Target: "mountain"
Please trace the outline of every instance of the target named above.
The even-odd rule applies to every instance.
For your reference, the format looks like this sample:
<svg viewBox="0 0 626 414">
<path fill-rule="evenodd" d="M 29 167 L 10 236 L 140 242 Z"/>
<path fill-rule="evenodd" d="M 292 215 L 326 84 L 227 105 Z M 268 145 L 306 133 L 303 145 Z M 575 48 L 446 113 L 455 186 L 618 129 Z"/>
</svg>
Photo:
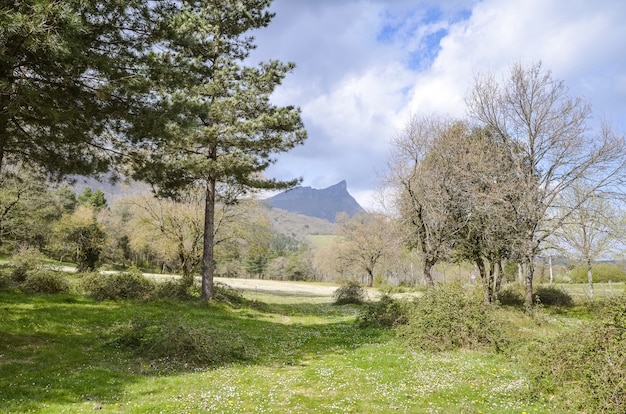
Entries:
<svg viewBox="0 0 626 414">
<path fill-rule="evenodd" d="M 298 187 L 281 193 L 265 200 L 270 206 L 288 211 L 319 218 L 334 222 L 337 214 L 343 212 L 347 214 L 351 217 L 359 213 L 364 212 L 364 210 L 352 196 L 347 192 L 347 182 L 344 180 L 325 189 L 314 189 L 310 187 Z"/>
</svg>

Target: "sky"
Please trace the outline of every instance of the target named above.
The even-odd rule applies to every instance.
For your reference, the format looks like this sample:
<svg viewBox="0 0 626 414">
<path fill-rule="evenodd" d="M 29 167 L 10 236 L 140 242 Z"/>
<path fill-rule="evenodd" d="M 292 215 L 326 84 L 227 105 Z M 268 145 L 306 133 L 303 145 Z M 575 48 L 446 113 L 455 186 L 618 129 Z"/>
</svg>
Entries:
<svg viewBox="0 0 626 414">
<path fill-rule="evenodd" d="M 302 177 L 302 185 L 322 189 L 346 179 L 349 191 L 365 209 L 379 209 L 377 198 L 389 157 L 391 142 L 413 116 L 436 114 L 458 117 L 466 116 L 464 100 L 477 75 L 488 73 L 503 77 L 516 61 L 527 66 L 539 61 L 556 78 L 564 81 L 572 96 L 582 96 L 591 101 L 594 113 L 591 123 L 605 118 L 622 133 L 626 132 L 626 2 L 622 0 L 496 0 L 471 1 L 449 0 L 274 0 L 270 10 L 277 13 L 269 26 L 253 33 L 257 47 L 249 58 L 250 62 L 277 59 L 296 63 L 296 68 L 271 97 L 276 105 L 294 105 L 300 107 L 308 138 L 305 144 L 278 156 L 278 161 L 267 170 L 268 177 L 283 179 Z"/>
</svg>

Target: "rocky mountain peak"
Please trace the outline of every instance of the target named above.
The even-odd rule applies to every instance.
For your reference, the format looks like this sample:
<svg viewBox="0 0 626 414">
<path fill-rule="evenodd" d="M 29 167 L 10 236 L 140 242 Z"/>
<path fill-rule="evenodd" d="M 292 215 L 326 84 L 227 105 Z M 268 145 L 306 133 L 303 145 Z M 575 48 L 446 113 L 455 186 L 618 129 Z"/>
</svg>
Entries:
<svg viewBox="0 0 626 414">
<path fill-rule="evenodd" d="M 271 206 L 277 208 L 313 217 L 318 217 L 333 222 L 335 221 L 337 214 L 344 212 L 350 216 L 365 211 L 349 193 L 347 189 L 347 182 L 343 180 L 338 183 L 324 189 L 315 189 L 311 187 L 298 187 L 281 193 L 265 200 Z"/>
</svg>

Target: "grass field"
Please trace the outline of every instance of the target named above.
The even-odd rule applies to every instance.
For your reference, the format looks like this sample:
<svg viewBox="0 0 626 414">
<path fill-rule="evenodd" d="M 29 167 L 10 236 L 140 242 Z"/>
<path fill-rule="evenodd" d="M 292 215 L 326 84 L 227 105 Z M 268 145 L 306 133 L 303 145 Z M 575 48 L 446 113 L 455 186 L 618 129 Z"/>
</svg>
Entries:
<svg viewBox="0 0 626 414">
<path fill-rule="evenodd" d="M 307 238 L 315 248 L 323 248 L 331 246 L 335 242 L 336 242 L 339 236 L 333 235 L 308 235 Z"/>
<path fill-rule="evenodd" d="M 116 413 L 289 413 L 535 413 L 556 412 L 548 403 L 524 398 L 526 383 L 523 359 L 500 354 L 463 351 L 434 354 L 410 351 L 400 345 L 390 330 L 358 327 L 354 322 L 357 311 L 355 306 L 334 306 L 329 299 L 284 295 L 255 294 L 255 301 L 242 307 L 222 304 L 203 305 L 193 302 L 158 301 L 149 303 L 133 302 L 97 302 L 75 295 L 26 296 L 20 293 L 0 293 L 0 413 L 84 413 L 98 411 Z M 184 326 L 212 331 L 215 341 L 215 356 L 226 356 L 209 363 L 199 363 L 192 357 L 185 359 L 148 356 L 153 349 L 144 349 L 145 355 L 132 348 L 121 346 L 120 338 L 132 336 L 135 321 L 150 321 L 155 325 Z"/>
</svg>

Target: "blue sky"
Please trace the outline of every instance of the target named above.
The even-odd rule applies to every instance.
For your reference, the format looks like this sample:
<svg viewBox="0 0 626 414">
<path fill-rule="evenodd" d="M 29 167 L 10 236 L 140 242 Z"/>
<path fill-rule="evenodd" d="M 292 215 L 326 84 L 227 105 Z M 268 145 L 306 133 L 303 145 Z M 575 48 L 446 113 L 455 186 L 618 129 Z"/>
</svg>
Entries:
<svg viewBox="0 0 626 414">
<path fill-rule="evenodd" d="M 275 94 L 275 103 L 300 106 L 309 137 L 305 145 L 279 157 L 279 161 L 268 170 L 268 175 L 278 178 L 302 177 L 304 186 L 324 188 L 345 179 L 351 194 L 366 208 L 375 208 L 380 174 L 386 170 L 390 142 L 413 115 L 434 113 L 461 117 L 465 115 L 464 98 L 476 75 L 485 72 L 504 74 L 514 61 L 528 64 L 540 61 L 559 79 L 564 80 L 572 95 L 584 96 L 592 102 L 596 119 L 607 118 L 623 133 L 626 129 L 626 3 L 620 0 L 486 0 L 480 1 L 386 0 L 275 0 L 271 9 L 277 14 L 270 26 L 254 34 L 258 48 L 251 56 L 251 61 L 274 59 L 296 62 L 297 67 Z"/>
</svg>

